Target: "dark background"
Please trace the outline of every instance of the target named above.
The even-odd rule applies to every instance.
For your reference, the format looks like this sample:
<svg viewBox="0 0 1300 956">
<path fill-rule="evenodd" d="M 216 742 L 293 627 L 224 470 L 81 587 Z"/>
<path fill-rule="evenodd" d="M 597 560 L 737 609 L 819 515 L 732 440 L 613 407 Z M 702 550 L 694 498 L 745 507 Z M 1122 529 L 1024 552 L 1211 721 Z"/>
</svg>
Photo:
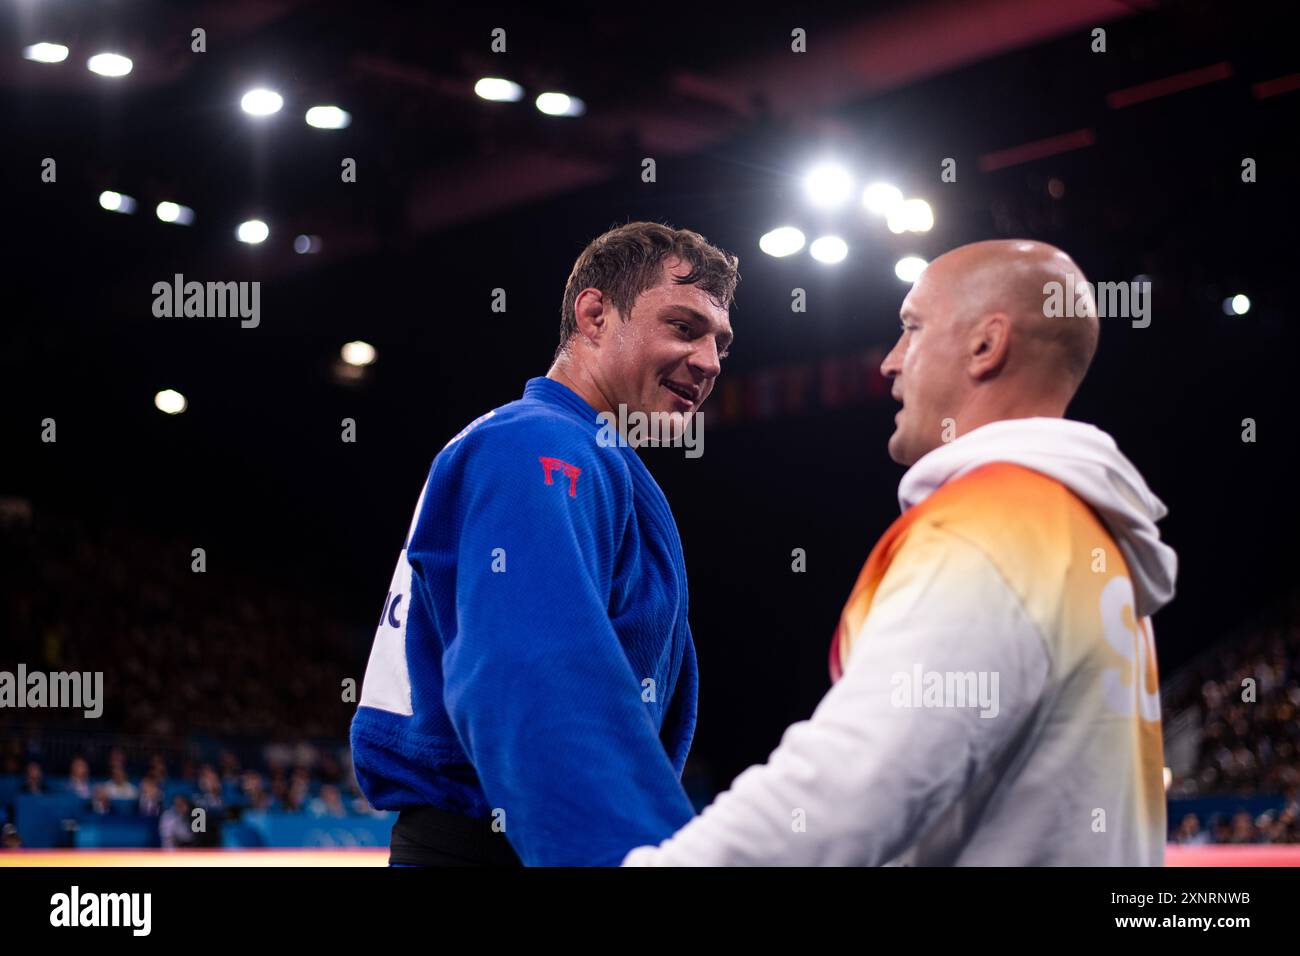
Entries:
<svg viewBox="0 0 1300 956">
<path fill-rule="evenodd" d="M 0 327 L 0 494 L 30 499 L 39 525 L 48 514 L 152 542 L 186 572 L 192 547 L 205 547 L 213 587 L 255 586 L 304 597 L 347 630 L 352 650 L 336 678 L 361 677 L 378 613 L 426 470 L 440 447 L 470 419 L 519 395 L 528 376 L 545 374 L 557 338 L 563 282 L 583 245 L 611 225 L 647 218 L 694 229 L 741 257 L 734 346 L 721 381 L 891 344 L 905 287 L 892 273 L 901 254 L 934 255 L 971 240 L 1018 235 L 1067 249 L 1094 281 L 1154 281 L 1151 327 L 1104 319 L 1099 356 L 1070 414 L 1108 430 L 1171 509 L 1161 529 L 1182 560 L 1177 600 L 1155 620 L 1163 676 L 1292 590 L 1297 536 L 1296 441 L 1296 91 L 1264 96 L 1256 84 L 1300 71 L 1280 4 L 836 3 L 772 14 L 722 6 L 634 11 L 579 3 L 562 11 L 288 2 L 202 4 L 16 4 L 3 34 L 5 305 Z M 701 675 L 700 720 L 694 753 L 719 786 L 770 751 L 789 722 L 807 716 L 828 686 L 827 645 L 844 600 L 874 541 L 897 515 L 898 468 L 884 451 L 896 406 L 886 396 L 835 409 L 816 407 L 723 423 L 707 404 L 703 458 L 664 448 L 645 453 L 676 514 L 686 554 Z M 814 159 L 839 156 L 866 182 L 881 177 L 932 203 L 937 224 L 929 234 L 896 236 L 855 208 L 826 221 L 849 240 L 850 257 L 837 267 L 761 254 L 757 237 L 786 222 L 817 234 L 798 181 Z M 178 271 L 197 281 L 263 281 L 260 328 L 241 329 L 237 319 L 154 319 L 151 286 Z M 468 92 L 480 74 L 583 96 L 587 116 L 555 120 L 522 103 L 486 103 Z M 16 59 L 39 8 L 84 41 L 56 68 Z M 1228 78 L 1130 106 L 1108 105 L 1108 93 L 1219 63 L 1231 64 Z M 980 156 L 1080 129 L 1093 130 L 1095 145 L 984 173 Z M 84 71 L 86 42 L 113 33 L 137 60 L 133 74 L 113 82 Z M 341 344 L 369 340 L 379 356 L 361 384 L 341 385 L 331 373 Z M 257 81 L 281 90 L 286 109 L 264 122 L 240 113 L 238 96 Z M 302 110 L 333 101 L 353 113 L 352 127 L 334 133 L 307 128 Z M 271 240 L 255 248 L 234 242 L 234 224 L 256 213 L 271 225 Z M 198 220 L 186 229 L 152 217 L 159 198 L 192 205 Z M 95 198 L 108 187 L 141 200 L 134 217 L 102 212 Z M 185 393 L 189 411 L 165 417 L 151 403 L 162 387 Z M 321 254 L 296 257 L 290 243 L 299 231 L 321 236 Z M 1247 316 L 1225 316 L 1221 300 L 1240 291 L 1254 303 Z M 22 570 L 9 567 L 6 599 L 24 600 Z M 191 27 L 208 28 L 208 53 L 189 52 Z M 492 56 L 489 31 L 506 27 L 509 53 Z M 808 29 L 808 54 L 789 52 L 792 27 Z M 358 182 L 338 181 L 342 156 L 357 159 Z M 1107 29 L 1107 53 L 1089 51 L 1091 27 Z M 957 159 L 958 182 L 939 183 L 942 158 Z M 59 161 L 56 185 L 38 178 L 44 156 Z M 790 312 L 791 288 L 807 289 L 808 312 Z M 1242 158 L 1258 160 L 1258 183 L 1241 182 Z M 358 442 L 340 442 L 341 418 L 356 419 Z M 39 440 L 44 417 L 57 420 L 57 444 Z M 657 159 L 657 183 L 641 182 L 644 156 Z M 807 550 L 807 573 L 790 572 L 794 547 Z M 1256 419 L 1258 441 L 1242 443 L 1242 418 Z M 492 289 L 507 290 L 507 312 L 491 311 Z M 260 674 L 274 688 L 293 676 Z"/>
</svg>

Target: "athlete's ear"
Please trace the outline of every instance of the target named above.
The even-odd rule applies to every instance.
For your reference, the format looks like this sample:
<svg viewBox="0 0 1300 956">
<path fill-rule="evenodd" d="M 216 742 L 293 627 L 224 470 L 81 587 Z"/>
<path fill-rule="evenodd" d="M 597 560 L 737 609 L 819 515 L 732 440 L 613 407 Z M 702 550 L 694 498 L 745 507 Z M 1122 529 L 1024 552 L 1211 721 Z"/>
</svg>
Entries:
<svg viewBox="0 0 1300 956">
<path fill-rule="evenodd" d="M 1009 352 L 1011 323 L 1008 314 L 1001 312 L 995 312 L 981 318 L 972 328 L 968 342 L 969 355 L 968 372 L 973 379 L 981 380 L 997 373 L 1005 362 Z"/>
<path fill-rule="evenodd" d="M 598 344 L 609 325 L 613 312 L 612 305 L 608 298 L 598 289 L 590 287 L 581 291 L 575 301 L 575 315 L 579 334 L 590 343 L 594 345 Z"/>
</svg>

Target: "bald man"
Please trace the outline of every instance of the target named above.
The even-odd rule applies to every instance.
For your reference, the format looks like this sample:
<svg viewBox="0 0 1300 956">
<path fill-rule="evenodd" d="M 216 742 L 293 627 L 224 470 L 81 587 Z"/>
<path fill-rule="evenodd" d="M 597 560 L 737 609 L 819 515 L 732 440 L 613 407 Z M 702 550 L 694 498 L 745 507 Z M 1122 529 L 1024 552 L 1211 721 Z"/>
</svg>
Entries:
<svg viewBox="0 0 1300 956">
<path fill-rule="evenodd" d="M 766 764 L 748 769 L 704 812 L 660 845 L 632 850 L 627 865 L 1161 865 L 1166 835 L 1162 747 L 1155 652 L 1149 617 L 1172 598 L 1177 559 L 1155 528 L 1166 509 L 1104 431 L 1062 418 L 1095 353 L 1099 321 L 1082 272 L 1065 253 L 1046 244 L 1019 240 L 974 243 L 937 258 L 914 284 L 901 309 L 902 335 L 881 366 L 901 407 L 888 447 L 893 460 L 909 467 L 898 489 L 902 514 L 874 547 L 843 611 L 830 651 L 833 685 L 810 719 L 791 726 Z M 1081 291 L 1068 319 L 1044 304 L 1064 289 Z"/>
</svg>

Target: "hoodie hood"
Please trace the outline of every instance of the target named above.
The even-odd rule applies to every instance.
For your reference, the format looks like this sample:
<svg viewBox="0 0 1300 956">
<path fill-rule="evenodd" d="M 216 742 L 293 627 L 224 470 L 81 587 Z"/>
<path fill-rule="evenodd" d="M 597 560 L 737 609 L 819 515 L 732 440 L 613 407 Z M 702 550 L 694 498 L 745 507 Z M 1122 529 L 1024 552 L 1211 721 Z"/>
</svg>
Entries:
<svg viewBox="0 0 1300 956">
<path fill-rule="evenodd" d="M 1015 464 L 1041 473 L 1065 485 L 1099 515 L 1122 551 L 1132 577 L 1138 616 L 1151 616 L 1173 598 L 1177 566 L 1176 552 L 1161 541 L 1156 523 L 1167 514 L 1167 509 L 1148 487 L 1136 468 L 1118 449 L 1112 437 L 1095 426 L 1065 419 L 1039 417 L 998 421 L 984 425 L 925 454 L 904 474 L 899 487 L 900 508 L 905 511 L 921 502 L 943 484 L 981 466 L 996 462 Z"/>
</svg>

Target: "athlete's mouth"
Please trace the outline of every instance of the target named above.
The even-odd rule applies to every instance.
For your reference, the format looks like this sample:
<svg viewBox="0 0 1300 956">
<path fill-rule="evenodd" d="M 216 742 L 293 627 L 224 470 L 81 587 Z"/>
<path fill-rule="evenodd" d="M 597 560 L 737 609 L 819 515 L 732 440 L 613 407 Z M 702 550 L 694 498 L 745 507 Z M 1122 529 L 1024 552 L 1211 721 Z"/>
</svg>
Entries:
<svg viewBox="0 0 1300 956">
<path fill-rule="evenodd" d="M 665 379 L 660 382 L 664 387 L 693 406 L 698 401 L 699 391 L 698 386 L 686 385 Z"/>
</svg>

